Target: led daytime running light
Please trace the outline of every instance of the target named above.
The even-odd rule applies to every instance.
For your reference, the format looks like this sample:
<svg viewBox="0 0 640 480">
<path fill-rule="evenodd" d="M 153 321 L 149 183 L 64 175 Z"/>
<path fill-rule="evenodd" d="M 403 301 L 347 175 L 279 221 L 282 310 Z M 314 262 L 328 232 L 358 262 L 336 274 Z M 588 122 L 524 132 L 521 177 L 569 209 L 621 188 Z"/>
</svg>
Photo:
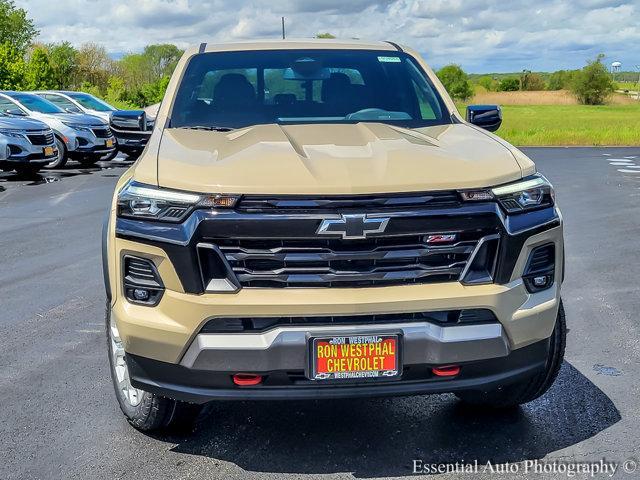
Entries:
<svg viewBox="0 0 640 480">
<path fill-rule="evenodd" d="M 527 190 L 537 187 L 542 186 L 549 186 L 549 184 L 544 177 L 541 176 L 528 180 L 507 185 L 493 188 L 492 193 L 497 196 L 501 196 L 516 193 Z"/>
<path fill-rule="evenodd" d="M 137 185 L 129 185 L 125 190 L 126 194 L 157 200 L 171 201 L 190 204 L 196 204 L 201 198 L 201 196 L 183 192 L 150 188 Z"/>
</svg>

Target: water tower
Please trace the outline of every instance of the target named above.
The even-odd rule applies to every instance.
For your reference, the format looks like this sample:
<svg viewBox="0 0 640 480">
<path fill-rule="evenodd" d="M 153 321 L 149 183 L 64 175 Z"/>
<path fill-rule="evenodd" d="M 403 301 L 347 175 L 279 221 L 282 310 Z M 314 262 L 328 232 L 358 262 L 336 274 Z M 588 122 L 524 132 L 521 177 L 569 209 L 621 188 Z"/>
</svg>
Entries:
<svg viewBox="0 0 640 480">
<path fill-rule="evenodd" d="M 617 61 L 611 63 L 611 72 L 614 82 L 615 80 L 615 74 L 620 71 L 622 65 L 621 62 Z"/>
</svg>

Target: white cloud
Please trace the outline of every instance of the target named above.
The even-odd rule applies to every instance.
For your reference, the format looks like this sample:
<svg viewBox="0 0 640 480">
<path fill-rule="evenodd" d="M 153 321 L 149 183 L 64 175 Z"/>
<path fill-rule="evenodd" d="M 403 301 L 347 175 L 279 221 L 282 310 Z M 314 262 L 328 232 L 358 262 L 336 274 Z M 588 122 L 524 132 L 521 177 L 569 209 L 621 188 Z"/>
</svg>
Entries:
<svg viewBox="0 0 640 480">
<path fill-rule="evenodd" d="M 600 52 L 621 61 L 629 68 L 640 62 L 631 46 L 640 42 L 640 30 L 637 21 L 640 11 L 640 0 L 540 0 L 533 2 L 526 0 L 390 0 L 272 0 L 268 1 L 246 0 L 58 0 L 53 4 L 48 0 L 16 0 L 18 5 L 28 10 L 41 32 L 40 40 L 45 42 L 67 40 L 77 45 L 89 41 L 101 43 L 114 54 L 142 49 L 148 43 L 171 42 L 183 47 L 205 41 L 280 37 L 280 16 L 287 17 L 288 37 L 310 37 L 320 32 L 330 32 L 340 37 L 390 40 L 411 46 L 424 54 L 428 61 L 437 67 L 451 62 L 458 63 L 470 71 L 518 71 L 524 68 L 543 70 L 579 67 Z"/>
</svg>

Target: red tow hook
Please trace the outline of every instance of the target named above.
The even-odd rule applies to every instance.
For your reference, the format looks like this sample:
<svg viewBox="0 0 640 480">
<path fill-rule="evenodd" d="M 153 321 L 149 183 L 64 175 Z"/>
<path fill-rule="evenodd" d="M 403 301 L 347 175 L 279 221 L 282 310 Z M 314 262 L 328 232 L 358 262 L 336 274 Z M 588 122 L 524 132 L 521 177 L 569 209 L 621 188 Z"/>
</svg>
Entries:
<svg viewBox="0 0 640 480">
<path fill-rule="evenodd" d="M 233 381 L 236 385 L 241 386 L 254 386 L 262 383 L 263 379 L 262 375 L 242 373 L 237 374 L 233 375 Z"/>
<path fill-rule="evenodd" d="M 452 377 L 458 375 L 460 372 L 460 366 L 456 365 L 450 365 L 437 367 L 432 368 L 432 373 L 437 376 L 442 377 Z"/>
</svg>

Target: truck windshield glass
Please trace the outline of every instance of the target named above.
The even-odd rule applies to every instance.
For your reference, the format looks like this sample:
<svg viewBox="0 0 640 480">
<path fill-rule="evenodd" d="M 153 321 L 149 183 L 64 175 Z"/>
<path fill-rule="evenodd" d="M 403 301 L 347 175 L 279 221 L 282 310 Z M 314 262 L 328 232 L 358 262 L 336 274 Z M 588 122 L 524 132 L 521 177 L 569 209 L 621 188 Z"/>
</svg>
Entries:
<svg viewBox="0 0 640 480">
<path fill-rule="evenodd" d="M 68 96 L 77 102 L 85 108 L 92 110 L 103 112 L 115 111 L 116 109 L 110 105 L 103 101 L 99 99 L 88 94 L 78 93 L 69 93 Z"/>
<path fill-rule="evenodd" d="M 48 114 L 66 113 L 63 110 L 54 104 L 34 94 L 26 94 L 21 93 L 9 95 L 15 100 L 24 106 L 27 110 Z"/>
<path fill-rule="evenodd" d="M 387 123 L 410 128 L 451 123 L 451 119 L 441 98 L 420 66 L 408 55 L 402 52 L 390 51 L 335 50 L 278 50 L 206 53 L 194 56 L 186 67 L 171 114 L 171 127 L 224 127 L 237 128 L 260 124 L 342 123 L 375 122 Z"/>
</svg>

